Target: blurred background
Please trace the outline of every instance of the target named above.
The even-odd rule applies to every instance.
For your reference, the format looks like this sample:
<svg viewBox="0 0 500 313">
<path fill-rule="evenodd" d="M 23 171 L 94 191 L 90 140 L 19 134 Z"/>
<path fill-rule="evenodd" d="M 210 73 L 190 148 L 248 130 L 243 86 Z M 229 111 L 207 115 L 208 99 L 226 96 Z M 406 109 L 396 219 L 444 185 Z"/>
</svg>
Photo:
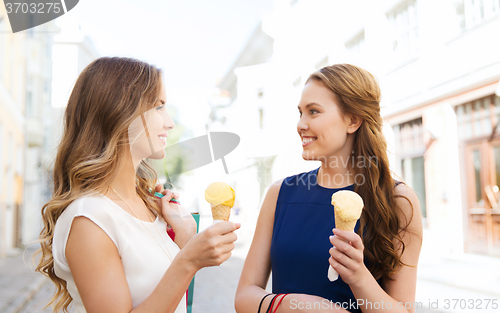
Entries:
<svg viewBox="0 0 500 313">
<path fill-rule="evenodd" d="M 235 312 L 232 303 L 242 265 L 252 238 L 259 207 L 270 184 L 280 178 L 317 168 L 320 163 L 303 161 L 301 141 L 296 132 L 297 106 L 305 80 L 313 71 L 335 63 L 351 63 L 367 69 L 378 78 L 382 89 L 382 113 L 392 169 L 396 178 L 406 182 L 418 195 L 424 221 L 424 241 L 419 267 L 417 299 L 423 305 L 416 312 L 498 312 L 492 305 L 479 307 L 445 306 L 446 299 L 481 300 L 494 299 L 500 306 L 500 131 L 497 127 L 500 119 L 500 0 L 352 0 L 269 0 L 237 1 L 83 0 L 72 10 L 55 20 L 13 35 L 4 5 L 0 8 L 0 312 L 40 312 L 53 291 L 52 286 L 26 266 L 41 228 L 40 210 L 51 196 L 51 172 L 61 133 L 64 109 L 75 80 L 86 65 L 100 56 L 131 56 L 154 64 L 164 69 L 168 108 L 177 126 L 169 137 L 168 145 L 204 135 L 211 131 L 233 132 L 241 138 L 239 146 L 225 157 L 229 175 L 220 160 L 196 169 L 184 168 L 181 176 L 171 177 L 185 207 L 200 214 L 200 230 L 211 224 L 210 206 L 203 199 L 203 191 L 211 181 L 225 181 L 235 189 L 237 200 L 231 219 L 243 223 L 233 258 L 220 267 L 201 270 L 196 277 L 193 312 Z M 167 181 L 166 170 L 184 167 L 182 155 L 168 156 L 168 146 L 166 159 L 155 163 L 161 182 Z"/>
</svg>

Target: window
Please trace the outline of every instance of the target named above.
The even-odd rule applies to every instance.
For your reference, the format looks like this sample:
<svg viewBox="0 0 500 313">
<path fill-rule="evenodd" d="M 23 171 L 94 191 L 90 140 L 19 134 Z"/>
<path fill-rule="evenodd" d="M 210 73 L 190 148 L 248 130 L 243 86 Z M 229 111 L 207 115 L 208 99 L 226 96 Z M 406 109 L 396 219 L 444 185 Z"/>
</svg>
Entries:
<svg viewBox="0 0 500 313">
<path fill-rule="evenodd" d="M 34 38 L 34 26 L 35 28 L 34 14 L 28 14 L 27 17 L 28 19 L 27 24 L 26 26 L 28 27 L 27 31 L 28 37 L 33 38 Z"/>
<path fill-rule="evenodd" d="M 264 91 L 263 88 L 258 88 L 256 91 L 257 95 L 257 99 L 263 99 L 264 95 Z"/>
<path fill-rule="evenodd" d="M 495 172 L 495 184 L 496 186 L 500 186 L 500 146 L 495 146 L 494 149 L 494 154 Z"/>
<path fill-rule="evenodd" d="M 457 116 L 458 134 L 460 140 L 466 140 L 486 136 L 490 136 L 500 134 L 500 125 L 496 126 L 499 121 L 500 123 L 500 98 L 492 95 L 470 102 L 455 107 L 455 111 Z"/>
<path fill-rule="evenodd" d="M 294 87 L 295 88 L 301 87 L 301 78 L 300 76 L 296 78 L 292 83 L 292 84 Z"/>
<path fill-rule="evenodd" d="M 16 174 L 20 176 L 23 172 L 23 163 L 24 165 L 22 154 L 22 149 L 21 145 L 18 144 L 17 146 L 16 159 Z"/>
<path fill-rule="evenodd" d="M 393 128 L 395 136 L 397 153 L 402 156 L 407 155 L 422 155 L 425 151 L 425 147 L 423 138 L 423 134 L 422 117 L 414 120 L 397 125 Z"/>
<path fill-rule="evenodd" d="M 4 65 L 4 63 L 7 58 L 4 53 L 5 53 L 5 38 L 7 37 L 3 32 L 5 28 L 5 21 L 4 17 L 0 16 L 0 62 L 0 70 Z M 3 75 L 1 75 L 2 70 L 1 69 L 0 72 L 0 79 L 3 79 Z"/>
<path fill-rule="evenodd" d="M 45 40 L 44 47 L 45 45 L 45 56 L 50 59 L 52 58 L 52 44 L 49 40 Z M 49 36 L 44 37 L 46 38 Z"/>
<path fill-rule="evenodd" d="M 5 150 L 4 141 L 4 132 L 3 125 L 0 121 L 0 195 L 1 195 L 3 189 L 3 184 L 5 176 L 5 172 L 4 155 Z"/>
<path fill-rule="evenodd" d="M 264 128 L 264 110 L 261 106 L 259 109 L 259 126 L 261 130 Z"/>
<path fill-rule="evenodd" d="M 14 175 L 13 177 L 14 171 L 14 138 L 12 133 L 10 132 L 8 136 L 8 149 L 7 168 L 6 172 L 4 176 L 7 180 L 6 188 L 7 196 L 8 201 L 13 198 L 13 191 Z"/>
<path fill-rule="evenodd" d="M 33 100 L 32 93 L 31 91 L 27 91 L 26 94 L 26 116 L 34 116 L 33 111 Z"/>
<path fill-rule="evenodd" d="M 349 57 L 352 61 L 352 63 L 360 63 L 365 44 L 365 35 L 364 28 L 362 31 L 355 35 L 352 39 L 345 43 L 345 46 L 348 51 L 349 55 Z"/>
<path fill-rule="evenodd" d="M 426 206 L 425 178 L 424 158 L 422 155 L 418 157 L 410 158 L 405 158 L 401 160 L 402 175 L 403 181 L 411 187 L 416 194 L 419 200 L 421 208 L 422 215 L 425 219 L 427 217 Z"/>
<path fill-rule="evenodd" d="M 33 78 L 29 77 L 28 76 L 26 83 L 26 88 L 25 109 L 25 115 L 29 117 L 35 117 L 36 115 L 36 108 L 34 104 L 33 94 L 34 86 Z"/>
<path fill-rule="evenodd" d="M 396 152 L 397 156 L 399 156 L 401 177 L 406 184 L 415 191 L 420 203 L 422 215 L 425 219 L 427 216 L 426 207 L 425 174 L 424 157 L 425 147 L 423 137 L 423 132 L 422 117 L 414 120 L 397 125 L 393 128 L 395 136 Z"/>
<path fill-rule="evenodd" d="M 51 82 L 49 79 L 45 79 L 47 80 L 44 80 L 44 88 L 43 97 L 44 101 L 43 105 L 46 107 L 50 107 L 51 103 Z"/>
<path fill-rule="evenodd" d="M 12 133 L 9 133 L 8 140 L 9 138 L 8 155 L 8 165 L 9 171 L 11 171 L 13 170 L 14 154 L 14 138 Z"/>
<path fill-rule="evenodd" d="M 324 67 L 329 65 L 328 62 L 328 56 L 326 56 L 315 65 L 316 70 L 319 70 L 323 68 Z"/>
<path fill-rule="evenodd" d="M 256 101 L 258 113 L 258 118 L 259 128 L 262 130 L 264 127 L 264 116 L 265 96 L 265 92 L 264 88 L 261 87 L 256 89 L 256 97 L 257 101 Z"/>
<path fill-rule="evenodd" d="M 416 0 L 411 0 L 406 2 L 401 6 L 387 14 L 387 18 L 391 26 L 394 36 L 392 43 L 392 49 L 394 53 L 394 61 L 396 66 L 400 65 L 417 56 L 419 48 L 418 42 L 419 38 L 418 31 L 418 18 Z"/>
<path fill-rule="evenodd" d="M 460 31 L 465 31 L 463 30 L 469 29 L 479 24 L 500 12 L 500 0 L 454 0 L 453 3 L 455 9 L 455 13 L 458 27 Z"/>
<path fill-rule="evenodd" d="M 481 155 L 480 150 L 476 149 L 473 152 L 474 175 L 475 185 L 475 202 L 478 203 L 483 203 L 482 194 L 483 187 L 482 186 L 480 173 L 481 175 Z"/>
</svg>

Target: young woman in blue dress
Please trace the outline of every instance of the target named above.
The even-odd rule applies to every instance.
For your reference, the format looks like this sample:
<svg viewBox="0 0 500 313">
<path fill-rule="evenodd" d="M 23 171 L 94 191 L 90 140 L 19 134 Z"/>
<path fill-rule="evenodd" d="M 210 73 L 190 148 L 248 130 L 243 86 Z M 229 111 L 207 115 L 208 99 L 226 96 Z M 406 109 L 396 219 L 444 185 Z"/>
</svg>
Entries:
<svg viewBox="0 0 500 313">
<path fill-rule="evenodd" d="M 279 180 L 270 187 L 262 205 L 254 237 L 240 279 L 235 300 L 235 308 L 238 313 L 273 312 L 414 312 L 418 260 L 422 241 L 422 225 L 418 198 L 410 188 L 392 178 L 389 166 L 386 141 L 382 133 L 383 121 L 380 114 L 380 89 L 376 80 L 368 71 L 349 64 L 338 64 L 325 67 L 311 75 L 305 84 L 298 107 L 300 117 L 297 124 L 297 131 L 302 141 L 304 160 L 318 160 L 322 163 L 318 169 Z M 356 191 L 364 200 L 364 209 L 353 233 L 335 228 L 331 195 L 340 190 Z M 331 281 L 326 277 L 330 265 L 340 274 L 339 280 Z M 272 295 L 265 290 L 272 271 Z"/>
</svg>

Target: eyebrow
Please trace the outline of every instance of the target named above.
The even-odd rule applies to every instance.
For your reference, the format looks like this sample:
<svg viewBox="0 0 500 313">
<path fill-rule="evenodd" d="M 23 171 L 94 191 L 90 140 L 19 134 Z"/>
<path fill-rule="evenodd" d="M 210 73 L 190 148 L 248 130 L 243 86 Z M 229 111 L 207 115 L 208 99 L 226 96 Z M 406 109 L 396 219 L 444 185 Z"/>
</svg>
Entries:
<svg viewBox="0 0 500 313">
<path fill-rule="evenodd" d="M 157 100 L 160 102 L 162 102 L 160 103 L 164 105 L 164 104 L 167 102 L 161 99 Z"/>
<path fill-rule="evenodd" d="M 320 104 L 313 102 L 308 104 L 305 106 L 306 109 L 310 107 L 311 106 L 317 105 L 318 106 L 322 107 Z M 300 106 L 296 107 L 300 110 Z"/>
</svg>

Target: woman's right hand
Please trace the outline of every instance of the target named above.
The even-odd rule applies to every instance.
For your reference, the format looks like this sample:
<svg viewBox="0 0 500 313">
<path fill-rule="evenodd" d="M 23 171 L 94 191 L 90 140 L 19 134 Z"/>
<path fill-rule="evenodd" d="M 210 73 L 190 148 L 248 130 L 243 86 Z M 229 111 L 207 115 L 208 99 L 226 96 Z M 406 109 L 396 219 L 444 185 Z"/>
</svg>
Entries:
<svg viewBox="0 0 500 313">
<path fill-rule="evenodd" d="M 241 224 L 228 221 L 224 221 L 211 226 L 191 238 L 179 253 L 179 256 L 183 258 L 195 272 L 205 267 L 218 266 L 227 260 L 231 256 L 231 252 L 235 246 L 234 242 L 237 240 L 237 236 L 234 231 L 240 228 Z"/>
</svg>

